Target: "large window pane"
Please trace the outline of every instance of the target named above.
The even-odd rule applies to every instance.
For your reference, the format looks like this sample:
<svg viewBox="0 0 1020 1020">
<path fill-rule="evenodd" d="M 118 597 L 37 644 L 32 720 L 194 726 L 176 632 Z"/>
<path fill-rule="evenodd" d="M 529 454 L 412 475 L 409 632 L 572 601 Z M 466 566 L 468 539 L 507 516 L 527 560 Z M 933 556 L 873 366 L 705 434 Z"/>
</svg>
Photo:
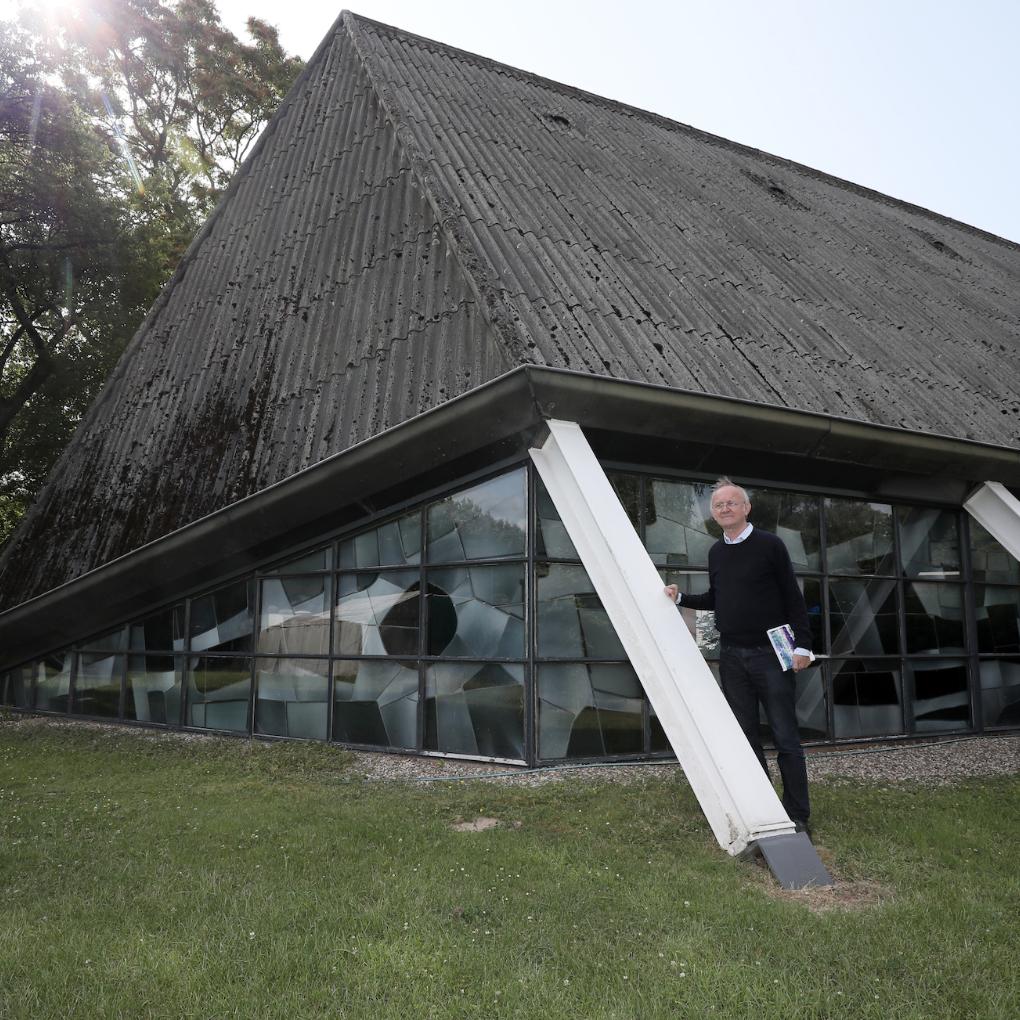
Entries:
<svg viewBox="0 0 1020 1020">
<path fill-rule="evenodd" d="M 757 526 L 774 533 L 782 539 L 787 548 L 795 569 L 818 571 L 821 566 L 819 498 L 777 490 L 767 490 L 755 489 L 749 493 L 751 504 L 750 520 Z"/>
<path fill-rule="evenodd" d="M 562 564 L 536 564 L 538 653 L 541 657 L 625 659 L 626 654 L 584 568 L 580 565 Z"/>
<path fill-rule="evenodd" d="M 523 565 L 508 565 L 437 569 L 429 571 L 427 597 L 428 655 L 463 657 L 475 656 L 521 658 L 525 653 L 524 596 L 525 569 Z"/>
<path fill-rule="evenodd" d="M 34 699 L 34 708 L 39 711 L 66 712 L 69 708 L 72 655 L 69 651 L 48 656 L 32 665 L 29 669 L 33 677 Z"/>
<path fill-rule="evenodd" d="M 539 666 L 539 753 L 541 758 L 550 759 L 640 753 L 644 748 L 644 692 L 631 666 L 627 663 L 613 664 L 556 663 Z"/>
<path fill-rule="evenodd" d="M 827 498 L 825 502 L 828 568 L 830 572 L 846 574 L 889 574 L 893 572 L 893 530 L 891 505 Z"/>
<path fill-rule="evenodd" d="M 78 667 L 75 682 L 72 712 L 76 714 L 98 715 L 116 718 L 120 716 L 120 697 L 126 657 L 118 654 L 110 655 L 103 653 L 83 653 L 78 656 Z"/>
<path fill-rule="evenodd" d="M 964 628 L 963 586 L 954 584 L 919 582 L 906 582 L 904 588 L 906 635 L 907 653 L 950 654 L 963 654 L 965 641 Z"/>
<path fill-rule="evenodd" d="M 569 536 L 549 493 L 541 479 L 536 472 L 536 510 L 537 522 L 536 551 L 539 556 L 566 559 L 579 559 L 578 554 Z"/>
<path fill-rule="evenodd" d="M 709 610 L 700 611 L 682 605 L 678 606 L 679 614 L 705 658 L 718 659 L 720 651 L 720 637 L 715 625 L 715 613 Z M 709 575 L 705 572 L 683 572 L 672 570 L 659 570 L 664 585 L 676 584 L 681 592 L 692 594 L 702 594 L 709 589 Z"/>
<path fill-rule="evenodd" d="M 979 665 L 984 727 L 1013 727 L 1020 726 L 1020 658 L 1002 658 L 1004 659 L 980 660 Z"/>
<path fill-rule="evenodd" d="M 914 660 L 906 662 L 905 671 L 913 679 L 914 701 L 912 708 L 916 732 L 935 732 L 967 729 L 970 725 L 970 705 L 966 663 L 962 660 Z"/>
<path fill-rule="evenodd" d="M 1001 546 L 998 541 L 975 520 L 971 519 L 969 523 L 971 542 L 971 554 L 972 576 L 975 581 L 1011 583 L 1020 583 L 1020 562 Z"/>
<path fill-rule="evenodd" d="M 334 692 L 333 739 L 347 743 L 409 749 L 417 748 L 419 684 L 418 670 L 415 661 L 385 660 L 333 660 Z"/>
<path fill-rule="evenodd" d="M 902 693 L 902 682 L 898 663 L 878 662 L 856 659 L 834 660 L 828 665 L 831 672 L 835 739 L 842 739 L 899 734 L 903 732 Z"/>
<path fill-rule="evenodd" d="M 260 623 L 257 644 L 258 652 L 299 655 L 329 655 L 329 620 L 328 579 L 322 575 L 265 578 L 261 583 Z"/>
<path fill-rule="evenodd" d="M 896 586 L 894 581 L 881 579 L 834 579 L 829 581 L 831 645 L 833 655 L 870 655 L 897 654 L 899 650 L 898 627 L 896 603 Z"/>
<path fill-rule="evenodd" d="M 128 662 L 124 717 L 138 721 L 175 726 L 179 724 L 184 657 L 171 655 L 130 655 Z"/>
<path fill-rule="evenodd" d="M 343 655 L 384 655 L 415 656 L 419 650 L 420 570 L 394 571 L 340 575 L 338 585 L 334 653 Z"/>
<path fill-rule="evenodd" d="M 339 563 L 341 569 L 359 569 L 380 566 L 403 566 L 421 563 L 421 513 L 417 511 L 340 542 Z"/>
<path fill-rule="evenodd" d="M 130 650 L 135 653 L 180 651 L 184 649 L 184 606 L 182 604 L 146 617 L 130 626 Z"/>
<path fill-rule="evenodd" d="M 251 660 L 246 658 L 226 658 L 194 657 L 191 662 L 188 674 L 186 723 L 190 726 L 241 732 L 248 732 L 249 701 L 251 686 Z"/>
<path fill-rule="evenodd" d="M 982 653 L 1005 653 L 1020 652 L 1020 589 L 987 585 L 975 585 L 975 593 L 978 651 Z"/>
<path fill-rule="evenodd" d="M 193 599 L 191 603 L 191 651 L 249 651 L 252 645 L 254 582 L 242 581 L 224 587 L 209 594 Z"/>
<path fill-rule="evenodd" d="M 656 479 L 646 479 L 646 505 L 645 544 L 650 556 L 657 565 L 670 566 L 707 566 L 708 551 L 722 532 L 711 518 L 711 486 L 707 484 Z"/>
<path fill-rule="evenodd" d="M 442 752 L 516 759 L 524 758 L 523 721 L 523 665 L 484 663 L 436 663 L 427 668 L 425 684 L 425 748 Z"/>
<path fill-rule="evenodd" d="M 327 736 L 328 683 L 328 661 L 258 658 L 256 664 L 255 732 L 263 734 L 324 740 Z"/>
<path fill-rule="evenodd" d="M 525 555 L 526 548 L 526 527 L 527 515 L 526 474 L 524 469 L 518 469 L 455 494 L 429 507 L 427 524 L 429 561 L 443 562 Z"/>
<path fill-rule="evenodd" d="M 900 538 L 900 558 L 902 571 L 909 576 L 940 578 L 956 578 L 960 576 L 960 549 L 958 533 L 958 514 L 954 511 L 925 508 L 901 508 L 896 509 Z"/>
</svg>

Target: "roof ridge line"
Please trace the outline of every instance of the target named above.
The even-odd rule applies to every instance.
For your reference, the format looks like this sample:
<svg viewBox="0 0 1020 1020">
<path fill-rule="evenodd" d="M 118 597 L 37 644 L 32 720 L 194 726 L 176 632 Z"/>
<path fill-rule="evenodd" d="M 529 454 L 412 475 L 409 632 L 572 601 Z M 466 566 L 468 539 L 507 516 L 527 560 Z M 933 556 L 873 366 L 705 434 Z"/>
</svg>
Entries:
<svg viewBox="0 0 1020 1020">
<path fill-rule="evenodd" d="M 479 309 L 501 347 L 510 369 L 522 364 L 533 364 L 529 345 L 531 339 L 518 308 L 505 289 L 495 285 L 493 280 L 499 277 L 487 255 L 455 228 L 464 211 L 431 170 L 428 159 L 404 121 L 404 112 L 390 85 L 390 78 L 380 66 L 380 59 L 372 41 L 358 23 L 370 20 L 346 10 L 339 15 L 379 101 L 384 115 L 395 133 L 399 145 L 409 160 L 412 173 L 430 207 L 470 288 L 476 295 Z"/>
<path fill-rule="evenodd" d="M 1016 241 L 939 212 L 779 155 L 735 141 L 653 111 L 591 92 L 489 57 L 393 26 L 346 10 L 352 19 L 389 31 L 406 38 L 465 56 L 492 68 L 511 72 L 533 82 L 597 105 L 643 117 L 671 130 L 681 130 L 709 143 L 757 158 L 764 162 L 805 175 L 895 207 L 910 210 L 943 225 L 947 224 L 986 239 L 1020 250 L 1020 241 Z"/>
</svg>

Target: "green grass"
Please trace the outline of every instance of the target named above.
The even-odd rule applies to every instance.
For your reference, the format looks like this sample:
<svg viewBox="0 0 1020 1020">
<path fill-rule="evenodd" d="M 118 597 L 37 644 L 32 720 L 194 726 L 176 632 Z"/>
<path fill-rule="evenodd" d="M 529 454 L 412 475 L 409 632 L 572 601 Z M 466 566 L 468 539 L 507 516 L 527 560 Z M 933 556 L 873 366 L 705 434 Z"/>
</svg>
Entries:
<svg viewBox="0 0 1020 1020">
<path fill-rule="evenodd" d="M 352 772 L 350 755 L 318 744 L 252 744 L 6 721 L 0 725 L 0 1010 L 2 1018 L 89 1017 L 558 1017 L 1009 1018 L 1019 1017 L 1020 778 L 996 779 L 939 789 L 833 784 L 815 786 L 816 842 L 844 883 L 845 908 L 824 909 L 827 897 L 781 896 L 762 869 L 732 860 L 716 847 L 687 786 L 679 779 L 590 784 L 571 777 L 530 790 L 475 783 L 365 783 Z M 506 824 L 484 832 L 454 832 L 451 823 L 481 815 L 497 817 Z"/>
</svg>

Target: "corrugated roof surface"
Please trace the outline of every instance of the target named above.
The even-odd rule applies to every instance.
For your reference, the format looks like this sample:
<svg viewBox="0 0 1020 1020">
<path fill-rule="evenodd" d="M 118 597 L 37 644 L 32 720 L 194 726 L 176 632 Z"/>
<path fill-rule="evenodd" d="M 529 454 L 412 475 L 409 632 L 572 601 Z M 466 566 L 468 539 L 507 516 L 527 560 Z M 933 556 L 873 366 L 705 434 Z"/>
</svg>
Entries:
<svg viewBox="0 0 1020 1020">
<path fill-rule="evenodd" d="M 371 41 L 369 68 L 391 88 L 391 102 L 442 188 L 459 206 L 458 231 L 492 268 L 491 281 L 517 308 L 537 362 L 1020 447 L 1020 248 L 961 224 L 675 123 L 371 22 L 362 28 Z"/>
<path fill-rule="evenodd" d="M 310 64 L 141 330 L 66 453 L 3 563 L 3 603 L 9 606 L 182 526 L 519 364 L 542 364 L 1020 447 L 1020 247 L 934 214 L 649 114 L 352 15 L 344 15 Z"/>
</svg>

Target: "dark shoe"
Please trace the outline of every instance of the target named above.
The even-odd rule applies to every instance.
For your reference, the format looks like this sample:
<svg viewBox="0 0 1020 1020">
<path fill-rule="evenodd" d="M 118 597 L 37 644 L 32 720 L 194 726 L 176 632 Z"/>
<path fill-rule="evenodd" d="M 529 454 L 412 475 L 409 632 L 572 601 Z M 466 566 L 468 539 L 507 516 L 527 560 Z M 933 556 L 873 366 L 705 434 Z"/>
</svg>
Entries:
<svg viewBox="0 0 1020 1020">
<path fill-rule="evenodd" d="M 803 820 L 794 820 L 795 828 L 795 833 L 806 833 L 810 839 L 811 837 L 811 830 L 807 822 Z"/>
</svg>

